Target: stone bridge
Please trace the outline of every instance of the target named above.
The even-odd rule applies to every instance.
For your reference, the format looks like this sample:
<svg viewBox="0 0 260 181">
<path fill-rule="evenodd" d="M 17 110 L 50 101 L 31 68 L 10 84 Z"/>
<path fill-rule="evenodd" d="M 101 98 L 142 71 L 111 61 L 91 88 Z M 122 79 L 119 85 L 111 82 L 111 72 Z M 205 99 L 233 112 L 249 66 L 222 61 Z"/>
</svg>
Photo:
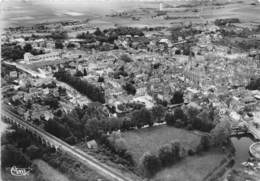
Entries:
<svg viewBox="0 0 260 181">
<path fill-rule="evenodd" d="M 1 114 L 3 119 L 7 120 L 7 122 L 12 123 L 10 124 L 16 125 L 20 128 L 24 129 L 24 130 L 29 132 L 37 138 L 44 144 L 48 146 L 53 148 L 58 151 L 59 150 L 69 154 L 69 155 L 73 157 L 83 164 L 90 168 L 94 170 L 105 178 L 112 181 L 134 181 L 129 177 L 97 160 L 95 158 L 80 150 L 75 148 L 49 133 L 41 129 L 29 122 L 25 121 L 12 111 L 11 107 L 7 105 L 2 105 Z M 140 179 L 135 179 L 135 181 L 137 181 Z"/>
<path fill-rule="evenodd" d="M 9 123 L 15 125 L 20 128 L 26 131 L 27 132 L 29 132 L 35 137 L 39 140 L 41 141 L 41 143 L 49 147 L 53 148 L 57 151 L 59 151 L 62 145 L 57 141 L 50 138 L 53 136 L 46 132 L 43 135 L 42 131 L 44 130 L 39 131 L 35 126 L 29 123 L 22 122 L 13 115 L 8 112 L 7 112 L 4 110 L 2 110 L 2 118 L 6 120 Z M 50 135 L 48 136 L 50 137 L 46 137 L 46 134 Z"/>
</svg>

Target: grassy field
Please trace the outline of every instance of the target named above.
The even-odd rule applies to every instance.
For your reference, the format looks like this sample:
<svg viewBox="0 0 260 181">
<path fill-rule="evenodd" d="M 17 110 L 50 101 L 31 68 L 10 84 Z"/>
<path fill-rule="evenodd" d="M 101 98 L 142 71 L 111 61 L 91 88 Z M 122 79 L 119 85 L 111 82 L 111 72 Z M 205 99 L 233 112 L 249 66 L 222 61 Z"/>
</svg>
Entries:
<svg viewBox="0 0 260 181">
<path fill-rule="evenodd" d="M 185 159 L 177 164 L 176 164 L 169 168 L 163 170 L 156 174 L 154 178 L 153 177 L 153 181 L 201 181 L 219 165 L 220 165 L 222 160 L 225 158 L 225 154 L 218 152 L 214 151 L 207 153 L 202 154 L 204 155 L 199 155 L 185 158 Z"/>
<path fill-rule="evenodd" d="M 51 181 L 69 181 L 69 179 L 58 171 L 49 165 L 49 164 L 42 160 L 38 159 L 34 160 L 33 163 L 37 165 L 38 169 L 41 171 L 44 178 L 45 179 Z"/>
<path fill-rule="evenodd" d="M 165 125 L 161 125 L 163 126 L 158 126 L 136 130 L 126 132 L 122 133 L 122 137 L 126 140 L 127 144 L 127 148 L 132 154 L 134 160 L 138 165 L 140 157 L 147 151 L 149 151 L 153 153 L 157 153 L 158 149 L 163 145 L 169 143 L 173 140 L 178 139 L 183 142 L 185 146 L 195 149 L 198 145 L 200 141 L 200 136 L 190 131 L 185 130 L 167 126 Z"/>
</svg>

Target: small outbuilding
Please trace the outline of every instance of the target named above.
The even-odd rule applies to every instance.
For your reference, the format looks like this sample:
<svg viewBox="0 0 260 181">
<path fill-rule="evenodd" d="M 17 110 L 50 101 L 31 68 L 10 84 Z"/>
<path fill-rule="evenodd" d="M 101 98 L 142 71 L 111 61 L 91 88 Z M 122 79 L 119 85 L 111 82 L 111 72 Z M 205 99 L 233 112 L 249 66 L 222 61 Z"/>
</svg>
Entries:
<svg viewBox="0 0 260 181">
<path fill-rule="evenodd" d="M 94 140 L 90 140 L 92 141 L 88 141 L 87 144 L 88 149 L 97 149 L 98 147 L 97 142 Z"/>
</svg>

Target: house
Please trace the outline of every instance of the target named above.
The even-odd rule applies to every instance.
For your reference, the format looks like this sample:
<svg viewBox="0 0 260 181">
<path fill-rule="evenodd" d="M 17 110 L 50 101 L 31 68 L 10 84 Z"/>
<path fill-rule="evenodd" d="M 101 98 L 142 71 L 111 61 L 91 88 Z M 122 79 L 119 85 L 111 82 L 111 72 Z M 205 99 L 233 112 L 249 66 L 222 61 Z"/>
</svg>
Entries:
<svg viewBox="0 0 260 181">
<path fill-rule="evenodd" d="M 10 71 L 9 76 L 10 74 L 10 78 L 17 78 L 18 76 L 18 75 L 17 71 Z"/>
<path fill-rule="evenodd" d="M 48 122 L 49 119 L 53 119 L 54 117 L 54 115 L 49 111 L 45 111 L 43 114 L 43 115 L 46 121 L 47 120 Z"/>
<path fill-rule="evenodd" d="M 90 140 L 92 141 L 88 141 L 87 144 L 88 149 L 97 149 L 98 147 L 98 146 L 95 140 Z"/>
<path fill-rule="evenodd" d="M 240 116 L 237 112 L 233 111 L 230 113 L 230 116 L 233 120 L 238 121 L 241 119 L 241 114 Z"/>
</svg>

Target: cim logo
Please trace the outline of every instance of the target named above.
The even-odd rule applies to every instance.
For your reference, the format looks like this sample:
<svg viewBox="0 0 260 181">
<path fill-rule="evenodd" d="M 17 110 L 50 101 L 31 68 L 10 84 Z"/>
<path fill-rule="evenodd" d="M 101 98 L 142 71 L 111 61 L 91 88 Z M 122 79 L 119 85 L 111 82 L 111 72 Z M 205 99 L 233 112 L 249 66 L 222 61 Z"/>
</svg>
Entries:
<svg viewBox="0 0 260 181">
<path fill-rule="evenodd" d="M 10 171 L 11 173 L 11 175 L 16 176 L 28 176 L 29 175 L 31 170 L 33 169 L 29 168 L 17 168 L 16 166 L 12 166 Z"/>
</svg>

